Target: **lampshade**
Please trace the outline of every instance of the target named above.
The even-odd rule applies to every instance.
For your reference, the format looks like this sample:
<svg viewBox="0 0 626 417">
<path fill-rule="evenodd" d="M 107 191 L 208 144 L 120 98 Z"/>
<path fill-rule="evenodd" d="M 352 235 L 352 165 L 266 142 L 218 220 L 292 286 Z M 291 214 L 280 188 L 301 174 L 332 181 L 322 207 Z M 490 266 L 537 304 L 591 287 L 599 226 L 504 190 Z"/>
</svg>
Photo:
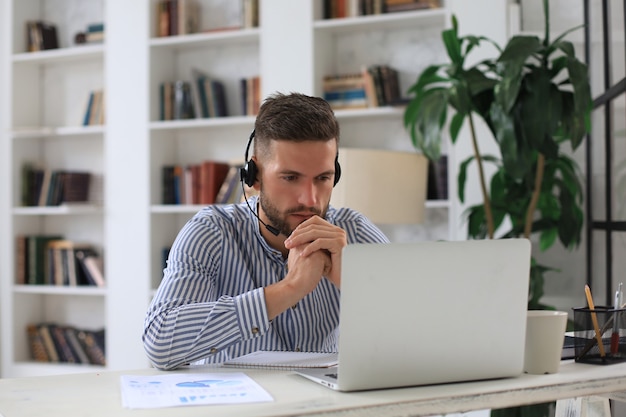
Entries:
<svg viewBox="0 0 626 417">
<path fill-rule="evenodd" d="M 410 152 L 349 148 L 339 148 L 339 162 L 341 166 L 341 177 L 332 194 L 331 205 L 335 207 L 349 207 L 362 213 L 376 224 L 411 224 L 423 222 L 427 185 L 428 160 L 424 156 L 415 152 Z"/>
</svg>

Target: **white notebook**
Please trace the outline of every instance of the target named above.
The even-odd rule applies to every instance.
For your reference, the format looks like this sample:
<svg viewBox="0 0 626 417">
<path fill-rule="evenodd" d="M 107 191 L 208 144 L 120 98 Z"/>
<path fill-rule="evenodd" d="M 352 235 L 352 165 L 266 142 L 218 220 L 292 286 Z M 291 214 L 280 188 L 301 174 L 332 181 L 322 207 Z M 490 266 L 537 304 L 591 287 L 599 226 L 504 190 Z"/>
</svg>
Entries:
<svg viewBox="0 0 626 417">
<path fill-rule="evenodd" d="M 338 364 L 338 353 L 308 352 L 276 351 L 258 351 L 226 361 L 223 365 L 228 367 L 247 368 L 291 369 L 310 368 L 329 368 Z"/>
</svg>

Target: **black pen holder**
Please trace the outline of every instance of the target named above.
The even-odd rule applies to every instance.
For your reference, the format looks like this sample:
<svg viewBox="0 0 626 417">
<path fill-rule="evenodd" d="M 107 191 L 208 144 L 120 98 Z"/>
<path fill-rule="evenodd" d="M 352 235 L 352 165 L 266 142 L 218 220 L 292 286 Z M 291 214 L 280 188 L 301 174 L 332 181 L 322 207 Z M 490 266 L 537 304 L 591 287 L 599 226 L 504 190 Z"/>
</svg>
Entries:
<svg viewBox="0 0 626 417">
<path fill-rule="evenodd" d="M 596 306 L 595 309 L 585 308 L 573 308 L 574 313 L 575 361 L 585 363 L 604 365 L 626 361 L 626 308 L 616 309 L 604 306 Z M 598 343 L 598 332 L 600 336 L 601 344 Z"/>
</svg>

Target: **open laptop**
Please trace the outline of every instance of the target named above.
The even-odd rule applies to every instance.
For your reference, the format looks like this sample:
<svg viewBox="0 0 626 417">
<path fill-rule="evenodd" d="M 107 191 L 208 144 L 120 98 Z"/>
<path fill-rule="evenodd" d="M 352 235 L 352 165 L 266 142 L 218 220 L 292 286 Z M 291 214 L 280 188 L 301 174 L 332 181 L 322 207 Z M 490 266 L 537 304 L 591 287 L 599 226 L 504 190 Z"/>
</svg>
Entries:
<svg viewBox="0 0 626 417">
<path fill-rule="evenodd" d="M 342 255 L 342 285 L 338 363 L 336 368 L 316 368 L 298 369 L 298 374 L 336 390 L 349 391 L 456 382 L 518 376 L 523 370 L 525 333 L 531 250 L 530 242 L 525 239 L 502 239 L 498 240 L 483 240 L 347 245 Z"/>
</svg>

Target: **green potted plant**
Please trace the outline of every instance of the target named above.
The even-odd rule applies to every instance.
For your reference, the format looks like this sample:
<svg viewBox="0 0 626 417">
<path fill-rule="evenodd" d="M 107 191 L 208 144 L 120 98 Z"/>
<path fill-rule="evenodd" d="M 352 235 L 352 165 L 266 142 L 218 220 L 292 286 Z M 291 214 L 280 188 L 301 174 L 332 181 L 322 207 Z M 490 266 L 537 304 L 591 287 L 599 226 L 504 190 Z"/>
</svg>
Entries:
<svg viewBox="0 0 626 417">
<path fill-rule="evenodd" d="M 580 241 L 583 222 L 581 174 L 575 161 L 565 152 L 567 143 L 573 151 L 580 145 L 589 128 L 591 97 L 586 65 L 576 58 L 572 44 L 564 39 L 575 27 L 551 42 L 550 34 L 548 0 L 544 0 L 545 34 L 543 41 L 535 36 L 519 35 L 511 38 L 503 49 L 489 38 L 470 35 L 459 37 L 457 19 L 452 17 L 452 28 L 443 31 L 442 36 L 450 62 L 425 68 L 409 91 L 412 95 L 404 113 L 404 124 L 410 134 L 414 147 L 432 160 L 439 159 L 445 129 L 448 128 L 452 144 L 456 142 L 461 126 L 468 121 L 474 154 L 460 163 L 458 175 L 458 197 L 464 203 L 467 173 L 470 166 L 477 166 L 483 203 L 468 208 L 466 212 L 469 238 L 482 238 L 507 237 L 528 237 L 538 235 L 539 249 L 544 252 L 558 240 L 568 249 L 576 248 Z M 554 268 L 538 264 L 533 258 L 530 274 L 529 309 L 550 308 L 539 301 L 543 295 L 544 272 Z M 482 155 L 474 123 L 477 116 L 484 121 L 500 151 L 500 155 Z M 466 67 L 467 56 L 482 42 L 489 42 L 497 48 L 500 56 Z M 485 164 L 493 164 L 495 171 L 488 182 L 485 173 Z M 508 229 L 500 232 L 499 227 L 507 225 Z"/>
</svg>

